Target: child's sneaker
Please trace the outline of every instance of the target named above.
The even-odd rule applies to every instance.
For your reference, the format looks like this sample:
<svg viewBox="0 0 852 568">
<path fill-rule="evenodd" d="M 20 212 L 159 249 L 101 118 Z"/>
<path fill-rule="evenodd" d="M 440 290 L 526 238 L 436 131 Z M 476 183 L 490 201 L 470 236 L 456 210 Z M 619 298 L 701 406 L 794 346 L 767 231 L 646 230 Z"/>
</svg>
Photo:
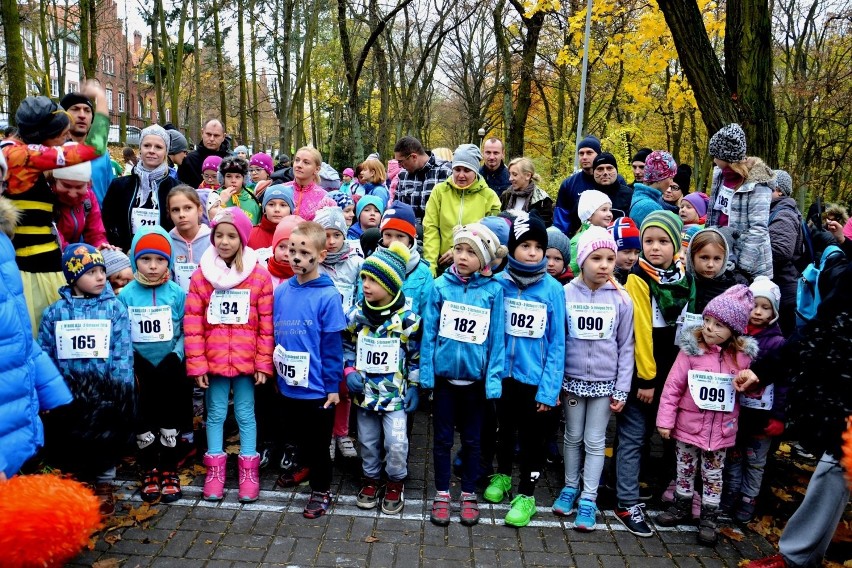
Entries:
<svg viewBox="0 0 852 568">
<path fill-rule="evenodd" d="M 204 455 L 203 462 L 207 469 L 205 481 L 203 489 L 203 496 L 205 500 L 217 501 L 223 499 L 226 470 L 225 472 L 227 455 L 223 453 L 222 454 L 212 455 L 208 453 Z"/>
<path fill-rule="evenodd" d="M 755 518 L 756 500 L 743 495 L 734 512 L 734 519 L 741 523 L 749 523 Z"/>
<path fill-rule="evenodd" d="M 559 496 L 554 503 L 552 507 L 553 513 L 559 516 L 568 516 L 573 512 L 575 503 L 578 496 L 578 489 L 576 488 L 566 486 L 562 490 Z"/>
<path fill-rule="evenodd" d="M 578 503 L 578 510 L 574 525 L 575 529 L 582 532 L 590 532 L 596 529 L 596 519 L 597 509 L 596 505 L 593 501 L 586 499 L 580 499 Z"/>
<path fill-rule="evenodd" d="M 382 490 L 381 480 L 365 477 L 362 483 L 362 487 L 358 494 L 356 503 L 359 508 L 364 509 L 371 509 L 375 508 Z"/>
<path fill-rule="evenodd" d="M 354 442 L 349 436 L 341 436 L 336 438 L 337 447 L 343 457 L 349 459 L 353 458 L 357 458 L 357 452 L 355 447 Z"/>
<path fill-rule="evenodd" d="M 430 517 L 430 521 L 437 526 L 448 526 L 450 522 L 450 511 L 451 507 L 450 502 L 450 496 L 449 492 L 437 492 L 432 505 Z"/>
<path fill-rule="evenodd" d="M 332 496 L 330 492 L 326 491 L 326 492 L 313 491 L 310 496 L 309 500 L 303 512 L 303 517 L 310 519 L 318 518 L 326 514 L 331 505 L 331 500 Z"/>
<path fill-rule="evenodd" d="M 480 518 L 480 515 L 476 493 L 467 493 L 463 492 L 461 495 L 460 510 L 460 523 L 467 526 L 472 526 L 478 523 Z"/>
<path fill-rule="evenodd" d="M 179 477 L 176 472 L 163 471 L 160 477 L 161 481 L 161 502 L 166 503 L 172 503 L 182 498 L 182 492 Z"/>
<path fill-rule="evenodd" d="M 534 497 L 519 495 L 512 500 L 510 509 L 506 515 L 505 519 L 505 523 L 510 526 L 519 527 L 523 527 L 528 525 L 531 519 L 536 513 L 536 507 Z"/>
<path fill-rule="evenodd" d="M 306 481 L 310 475 L 310 469 L 306 467 L 302 467 L 290 472 L 286 471 L 281 474 L 276 481 L 276 485 L 283 488 L 295 487 Z"/>
<path fill-rule="evenodd" d="M 389 481 L 386 486 L 384 497 L 382 501 L 382 512 L 391 515 L 400 513 L 404 506 L 404 485 L 402 481 Z"/>
<path fill-rule="evenodd" d="M 494 503 L 501 503 L 511 490 L 512 481 L 510 476 L 498 473 L 491 476 L 491 480 L 484 493 L 484 498 L 488 501 Z"/>
<path fill-rule="evenodd" d="M 637 536 L 649 538 L 653 535 L 653 531 L 648 525 L 644 515 L 644 503 L 640 503 L 624 507 L 617 505 L 614 509 L 615 516 L 625 527 L 631 533 Z"/>
<path fill-rule="evenodd" d="M 160 477 L 159 471 L 156 468 L 149 471 L 144 475 L 140 495 L 142 500 L 147 503 L 151 503 L 156 501 L 161 498 Z"/>
</svg>

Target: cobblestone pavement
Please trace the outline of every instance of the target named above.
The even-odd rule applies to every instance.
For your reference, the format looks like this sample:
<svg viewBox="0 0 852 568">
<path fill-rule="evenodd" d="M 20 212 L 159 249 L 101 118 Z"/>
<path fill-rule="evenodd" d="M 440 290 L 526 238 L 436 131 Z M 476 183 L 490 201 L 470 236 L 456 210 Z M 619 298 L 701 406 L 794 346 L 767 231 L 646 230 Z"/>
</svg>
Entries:
<svg viewBox="0 0 852 568">
<path fill-rule="evenodd" d="M 755 533 L 731 525 L 715 548 L 702 547 L 695 542 L 695 527 L 659 528 L 652 538 L 638 538 L 628 533 L 603 504 L 596 531 L 583 534 L 572 529 L 573 516 L 563 520 L 552 514 L 549 508 L 562 486 L 562 473 L 549 470 L 539 483 L 536 494 L 538 512 L 528 528 L 515 529 L 502 524 L 508 505 L 481 504 L 482 519 L 478 525 L 470 528 L 459 525 L 457 507 L 449 528 L 436 527 L 428 521 L 429 499 L 433 493 L 428 415 L 418 412 L 414 430 L 405 506 L 402 514 L 393 516 L 357 509 L 358 465 L 337 466 L 334 483 L 335 505 L 328 516 L 310 521 L 301 515 L 309 493 L 306 484 L 294 490 L 275 489 L 276 467 L 263 471 L 260 499 L 254 504 L 239 504 L 236 499 L 236 466 L 229 463 L 226 497 L 221 503 L 204 502 L 201 497 L 202 476 L 196 476 L 191 485 L 184 487 L 184 499 L 171 505 L 154 505 L 157 515 L 140 522 L 130 522 L 141 504 L 136 480 L 125 479 L 118 490 L 120 516 L 127 516 L 126 525 L 99 535 L 92 548 L 76 558 L 72 566 L 95 566 L 99 568 L 169 567 L 332 566 L 416 568 L 422 566 L 548 566 L 657 568 L 736 567 L 741 561 L 774 553 L 774 547 Z M 649 517 L 653 517 L 659 507 L 649 506 Z"/>
</svg>

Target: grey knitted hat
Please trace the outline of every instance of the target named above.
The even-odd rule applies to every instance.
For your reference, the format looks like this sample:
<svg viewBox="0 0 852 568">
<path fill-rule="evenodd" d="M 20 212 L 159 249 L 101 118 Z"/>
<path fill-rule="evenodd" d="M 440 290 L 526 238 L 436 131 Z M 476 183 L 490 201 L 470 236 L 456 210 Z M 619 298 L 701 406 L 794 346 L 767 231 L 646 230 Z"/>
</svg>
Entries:
<svg viewBox="0 0 852 568">
<path fill-rule="evenodd" d="M 746 156 L 746 137 L 745 133 L 739 124 L 733 123 L 723 127 L 711 137 L 709 144 L 709 152 L 711 156 L 727 162 L 734 163 L 744 160 Z"/>
<path fill-rule="evenodd" d="M 774 170 L 774 180 L 776 188 L 786 196 L 791 196 L 793 192 L 793 182 L 789 173 L 784 170 Z"/>
</svg>

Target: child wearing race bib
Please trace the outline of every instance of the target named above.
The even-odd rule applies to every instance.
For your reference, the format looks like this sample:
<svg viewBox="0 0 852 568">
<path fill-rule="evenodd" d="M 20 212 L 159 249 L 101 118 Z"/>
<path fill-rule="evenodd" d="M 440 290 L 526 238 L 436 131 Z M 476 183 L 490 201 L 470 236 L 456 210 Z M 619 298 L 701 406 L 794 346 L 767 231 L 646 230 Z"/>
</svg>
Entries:
<svg viewBox="0 0 852 568">
<path fill-rule="evenodd" d="M 576 530 L 587 532 L 596 529 L 597 491 L 605 461 L 606 429 L 612 412 L 621 413 L 631 389 L 634 355 L 633 303 L 628 294 L 613 278 L 617 246 L 608 230 L 592 226 L 579 239 L 578 253 L 581 275 L 564 287 L 568 333 L 565 351 L 565 370 L 562 384 L 565 421 L 564 453 L 565 459 L 565 486 L 553 506 L 553 513 L 562 516 L 569 515 L 577 502 Z M 580 492 L 580 475 L 581 469 L 583 485 Z M 585 460 L 581 451 L 585 447 Z"/>
<path fill-rule="evenodd" d="M 89 244 L 76 243 L 67 246 L 62 256 L 62 268 L 68 284 L 59 289 L 60 299 L 45 309 L 38 333 L 38 342 L 59 369 L 74 397 L 73 403 L 44 415 L 46 460 L 49 464 L 84 481 L 94 483 L 96 491 L 103 501 L 101 510 L 115 510 L 112 485 L 115 478 L 115 466 L 133 437 L 136 418 L 136 385 L 134 381 L 130 323 L 126 309 L 106 283 L 105 264 L 101 253 Z"/>
<path fill-rule="evenodd" d="M 355 210 L 355 221 L 349 228 L 347 234 L 347 238 L 351 240 L 355 240 L 359 239 L 365 230 L 379 226 L 382 215 L 385 209 L 384 203 L 380 197 L 369 195 L 358 198 Z"/>
<path fill-rule="evenodd" d="M 113 290 L 116 295 L 134 278 L 129 259 L 125 253 L 120 250 L 105 248 L 100 252 L 104 258 L 106 268 L 105 273 L 108 281 Z"/>
<path fill-rule="evenodd" d="M 261 257 L 261 262 L 266 261 L 271 254 L 272 242 L 276 228 L 281 221 L 292 214 L 295 207 L 293 199 L 293 189 L 282 184 L 276 184 L 266 189 L 262 198 L 263 215 L 259 224 L 253 227 L 247 245 L 257 251 L 268 249 L 267 253 Z"/>
<path fill-rule="evenodd" d="M 512 482 L 511 478 L 516 442 L 520 439 L 520 484 L 505 519 L 507 525 L 521 527 L 528 525 L 535 512 L 534 490 L 542 472 L 546 447 L 547 417 L 557 403 L 565 359 L 565 305 L 561 285 L 547 273 L 547 261 L 544 256 L 548 246 L 548 236 L 544 222 L 537 213 L 520 211 L 513 224 L 509 239 L 509 257 L 507 269 L 496 278 L 503 288 L 504 299 L 506 358 L 502 394 L 496 403 L 499 428 L 497 435 L 498 469 L 484 493 L 484 499 L 499 504 L 511 492 Z"/>
<path fill-rule="evenodd" d="M 580 194 L 578 202 L 578 214 L 581 224 L 578 230 L 571 239 L 571 257 L 570 266 L 573 274 L 578 275 L 581 271 L 577 260 L 577 249 L 579 236 L 591 226 L 597 226 L 606 229 L 613 220 L 612 202 L 608 195 L 598 190 L 589 189 Z"/>
<path fill-rule="evenodd" d="M 706 228 L 697 232 L 692 238 L 687 249 L 686 260 L 687 271 L 694 276 L 696 290 L 695 313 L 692 323 L 698 323 L 697 314 L 701 313 L 711 300 L 736 284 L 747 284 L 745 278 L 735 272 L 735 261 L 732 256 L 731 245 L 729 238 L 733 240 L 732 232 L 728 229 Z"/>
<path fill-rule="evenodd" d="M 131 335 L 133 342 L 135 375 L 139 386 L 139 424 L 137 431 L 138 462 L 143 472 L 143 481 L 140 491 L 143 501 L 152 502 L 159 500 L 168 503 L 178 500 L 182 495 L 177 469 L 178 453 L 178 432 L 187 423 L 191 410 L 191 384 L 186 378 L 184 359 L 183 317 L 186 294 L 170 277 L 173 255 L 172 242 L 165 230 L 158 226 L 142 228 L 134 237 L 130 250 L 135 277 L 120 293 L 119 300 L 127 307 L 131 322 Z"/>
<path fill-rule="evenodd" d="M 646 216 L 640 231 L 642 253 L 637 264 L 629 275 L 625 287 L 633 303 L 636 371 L 624 409 L 617 415 L 616 430 L 618 445 L 616 456 L 617 495 L 616 516 L 632 534 L 648 538 L 654 534 L 645 521 L 640 500 L 640 472 L 642 447 L 648 443 L 653 431 L 659 397 L 660 389 L 678 353 L 675 337 L 678 320 L 685 308 L 694 313 L 695 290 L 692 276 L 686 272 L 683 261 L 678 255 L 682 225 L 680 218 L 670 211 L 653 211 Z M 648 475 L 650 464 L 644 464 L 644 474 Z"/>
<path fill-rule="evenodd" d="M 734 519 L 744 523 L 750 522 L 755 516 L 755 501 L 760 492 L 767 456 L 774 438 L 782 434 L 785 427 L 786 396 L 789 384 L 786 376 L 780 376 L 771 384 L 759 389 L 754 393 L 744 393 L 740 397 L 741 410 L 736 445 L 728 449 L 724 473 L 723 509 L 729 509 Z M 781 294 L 779 287 L 765 276 L 758 276 L 750 286 L 754 299 L 754 304 L 745 333 L 756 340 L 759 348 L 757 360 L 773 356 L 786 342 L 778 323 Z M 764 379 L 763 384 L 770 382 Z"/>
<path fill-rule="evenodd" d="M 744 335 L 754 303 L 752 292 L 745 285 L 736 285 L 712 300 L 703 311 L 703 324 L 685 328 L 679 337 L 681 349 L 663 387 L 656 422 L 658 431 L 664 440 L 676 439 L 677 473 L 674 505 L 656 517 L 656 523 L 665 527 L 677 525 L 690 518 L 696 473 L 700 464 L 703 489 L 700 524 L 697 539 L 699 544 L 713 546 L 717 541 L 717 521 L 723 485 L 723 472 L 726 449 L 735 444 L 740 404 L 735 392 L 743 387 L 735 378 L 740 371 L 749 367 L 758 350 L 757 341 Z"/>
<path fill-rule="evenodd" d="M 404 505 L 404 480 L 407 476 L 408 443 L 407 418 L 417 407 L 421 332 L 421 318 L 406 307 L 406 298 L 402 290 L 409 248 L 398 242 L 392 242 L 388 249 L 379 249 L 365 261 L 360 273 L 364 295 L 347 313 L 348 328 L 344 331 L 344 357 L 346 382 L 357 409 L 358 437 L 361 448 L 363 481 L 357 500 L 358 508 L 374 509 L 382 495 L 381 510 L 387 514 L 400 514 Z M 387 484 L 382 481 L 383 455 Z"/>
<path fill-rule="evenodd" d="M 212 220 L 211 246 L 202 254 L 198 270 L 192 275 L 186 303 L 184 326 L 187 373 L 206 393 L 208 451 L 203 458 L 207 471 L 203 492 L 204 499 L 217 501 L 223 498 L 227 455 L 223 452 L 223 430 L 231 388 L 234 393 L 234 410 L 240 433 L 240 454 L 238 460 L 239 484 L 238 500 L 242 502 L 256 501 L 259 491 L 258 473 L 260 457 L 256 450 L 255 385 L 263 384 L 273 374 L 272 284 L 268 272 L 257 264 L 255 252 L 246 246 L 251 223 L 243 211 L 235 207 L 229 207 L 219 212 Z"/>
<path fill-rule="evenodd" d="M 223 181 L 222 187 L 210 193 L 207 203 L 208 216 L 212 219 L 224 208 L 237 207 L 243 211 L 252 225 L 259 224 L 261 215 L 261 205 L 254 193 L 245 186 L 248 169 L 248 161 L 242 158 L 230 156 L 223 159 L 219 166 L 219 174 Z"/>
<path fill-rule="evenodd" d="M 641 251 L 641 243 L 639 230 L 634 220 L 628 217 L 621 217 L 613 222 L 607 229 L 611 234 L 616 243 L 617 247 L 615 267 L 613 276 L 616 281 L 623 286 L 626 284 L 628 276 L 638 261 Z"/>
<path fill-rule="evenodd" d="M 505 374 L 504 304 L 502 286 L 491 277 L 491 264 L 494 259 L 506 256 L 507 250 L 492 231 L 479 222 L 454 228 L 453 264 L 437 280 L 423 314 L 425 325 L 421 364 L 421 386 L 434 389 L 433 411 L 434 437 L 433 453 L 436 493 L 432 506 L 430 521 L 439 526 L 449 525 L 451 501 L 449 490 L 451 467 L 451 454 L 456 426 L 460 431 L 464 461 L 462 466 L 460 519 L 462 524 L 475 525 L 480 515 L 475 491 L 480 469 L 480 437 L 485 401 L 499 398 L 502 390 L 501 381 Z"/>
<path fill-rule="evenodd" d="M 307 518 L 317 518 L 326 514 L 331 505 L 332 462 L 328 450 L 334 423 L 334 407 L 339 401 L 339 389 L 343 374 L 342 331 L 347 327 L 340 294 L 329 277 L 319 273 L 319 266 L 326 258 L 326 234 L 322 226 L 313 222 L 304 222 L 295 227 L 290 236 L 288 257 L 295 275 L 275 289 L 274 300 L 275 342 L 274 361 L 280 398 L 281 432 L 286 436 L 294 438 L 303 463 L 300 469 L 282 474 L 276 484 L 283 487 L 293 486 L 310 475 L 311 496 L 302 514 Z"/>
<path fill-rule="evenodd" d="M 173 255 L 170 263 L 173 279 L 184 291 L 188 291 L 191 277 L 197 268 L 202 255 L 211 245 L 210 228 L 202 222 L 203 209 L 201 199 L 198 193 L 188 185 L 182 184 L 172 189 L 167 196 L 167 208 L 175 227 L 168 233 L 171 238 Z"/>
</svg>

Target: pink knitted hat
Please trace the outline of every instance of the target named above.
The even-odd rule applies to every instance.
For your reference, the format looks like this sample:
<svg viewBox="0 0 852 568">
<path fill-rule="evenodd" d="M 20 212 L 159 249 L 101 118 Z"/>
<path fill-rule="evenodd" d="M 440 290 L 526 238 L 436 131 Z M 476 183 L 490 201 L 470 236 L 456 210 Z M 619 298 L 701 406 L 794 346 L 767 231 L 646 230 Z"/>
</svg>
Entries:
<svg viewBox="0 0 852 568">
<path fill-rule="evenodd" d="M 607 248 L 613 251 L 613 253 L 617 253 L 617 245 L 612 235 L 608 230 L 598 226 L 591 226 L 579 236 L 577 246 L 577 263 L 581 268 L 587 258 L 596 250 Z"/>
<path fill-rule="evenodd" d="M 213 243 L 216 226 L 220 223 L 230 223 L 235 227 L 240 238 L 243 248 L 247 245 L 252 226 L 251 222 L 244 212 L 239 207 L 230 207 L 220 210 L 211 221 L 210 225 L 211 229 L 210 237 L 211 243 Z"/>
<path fill-rule="evenodd" d="M 736 334 L 741 335 L 745 332 L 754 303 L 753 293 L 746 285 L 737 284 L 711 300 L 703 311 L 703 315 L 713 317 L 730 328 Z"/>
</svg>

